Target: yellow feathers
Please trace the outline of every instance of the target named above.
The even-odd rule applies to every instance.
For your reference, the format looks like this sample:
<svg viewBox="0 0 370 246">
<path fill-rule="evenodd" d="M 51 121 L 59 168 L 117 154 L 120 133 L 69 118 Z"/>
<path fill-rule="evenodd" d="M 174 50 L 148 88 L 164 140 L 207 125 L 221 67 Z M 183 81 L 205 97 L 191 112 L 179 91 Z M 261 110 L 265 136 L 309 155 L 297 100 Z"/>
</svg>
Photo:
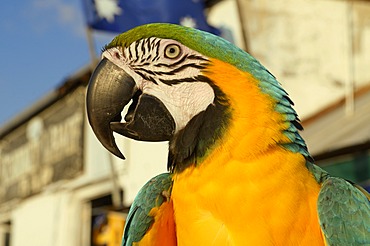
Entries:
<svg viewBox="0 0 370 246">
<path fill-rule="evenodd" d="M 240 71 L 234 67 L 220 61 L 212 60 L 212 64 L 205 74 L 229 97 L 232 110 L 231 125 L 220 142 L 199 166 L 192 166 L 180 173 L 174 174 L 174 183 L 172 191 L 176 223 L 181 226 L 177 227 L 177 236 L 182 245 L 313 245 L 324 245 L 316 240 L 322 236 L 318 221 L 316 202 L 320 187 L 305 166 L 305 159 L 301 154 L 288 151 L 276 143 L 288 141 L 282 131 L 285 126 L 281 115 L 273 110 L 275 102 L 266 95 L 261 93 L 257 83 L 251 75 Z M 238 87 L 235 81 L 241 82 Z M 217 74 L 210 71 L 217 70 Z M 186 235 L 192 235 L 191 239 Z M 232 78 L 236 79 L 231 83 Z"/>
<path fill-rule="evenodd" d="M 211 59 L 211 64 L 205 72 L 205 75 L 211 79 L 228 97 L 233 111 L 230 129 L 224 140 L 229 142 L 230 146 L 237 149 L 233 152 L 233 158 L 240 159 L 253 159 L 257 158 L 256 154 L 262 154 L 269 150 L 278 147 L 275 143 L 284 143 L 290 141 L 282 132 L 288 127 L 281 114 L 275 111 L 274 107 L 276 103 L 272 98 L 265 94 L 261 93 L 261 89 L 258 86 L 258 82 L 251 74 L 241 71 L 227 63 L 217 60 Z M 244 147 L 249 145 L 249 149 Z M 214 74 L 212 71 L 218 71 Z"/>
</svg>

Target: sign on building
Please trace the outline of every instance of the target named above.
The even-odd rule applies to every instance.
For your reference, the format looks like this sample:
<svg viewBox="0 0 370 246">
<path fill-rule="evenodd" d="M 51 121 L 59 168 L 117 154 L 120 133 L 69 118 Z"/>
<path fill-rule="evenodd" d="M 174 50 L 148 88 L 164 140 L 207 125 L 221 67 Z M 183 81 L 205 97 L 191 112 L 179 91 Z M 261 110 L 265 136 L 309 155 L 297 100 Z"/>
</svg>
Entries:
<svg viewBox="0 0 370 246">
<path fill-rule="evenodd" d="M 16 198 L 23 198 L 38 193 L 47 185 L 57 181 L 75 178 L 81 173 L 83 160 L 83 140 L 84 98 L 83 87 L 78 89 L 59 100 L 1 139 L 0 146 L 0 203 Z"/>
</svg>

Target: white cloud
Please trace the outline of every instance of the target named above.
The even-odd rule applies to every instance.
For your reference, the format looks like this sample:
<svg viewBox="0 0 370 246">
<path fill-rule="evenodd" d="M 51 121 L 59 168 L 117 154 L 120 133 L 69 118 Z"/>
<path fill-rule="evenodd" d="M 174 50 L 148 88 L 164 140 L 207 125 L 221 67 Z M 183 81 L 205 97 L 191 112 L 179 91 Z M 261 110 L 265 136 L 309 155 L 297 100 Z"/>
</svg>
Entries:
<svg viewBox="0 0 370 246">
<path fill-rule="evenodd" d="M 77 22 L 76 21 L 76 20 L 80 19 L 80 13 L 78 13 L 76 8 L 75 7 L 75 6 L 64 4 L 66 5 L 59 5 L 58 12 L 59 22 L 69 24 Z"/>
</svg>

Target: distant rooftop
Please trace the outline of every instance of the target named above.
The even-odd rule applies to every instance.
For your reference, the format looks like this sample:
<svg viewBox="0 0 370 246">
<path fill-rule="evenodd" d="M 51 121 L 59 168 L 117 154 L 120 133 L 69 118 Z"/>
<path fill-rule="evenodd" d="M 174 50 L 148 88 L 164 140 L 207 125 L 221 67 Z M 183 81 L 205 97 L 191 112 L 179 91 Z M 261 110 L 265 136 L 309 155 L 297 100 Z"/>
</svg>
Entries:
<svg viewBox="0 0 370 246">
<path fill-rule="evenodd" d="M 33 117 L 55 102 L 62 98 L 70 92 L 76 88 L 81 85 L 86 86 L 88 83 L 92 70 L 90 65 L 87 65 L 76 72 L 63 81 L 57 88 L 46 95 L 26 109 L 18 115 L 11 119 L 0 127 L 0 139 L 1 139 L 15 129 L 26 122 Z"/>
<path fill-rule="evenodd" d="M 301 122 L 305 129 L 302 133 L 302 135 L 307 143 L 309 150 L 314 156 L 327 155 L 333 155 L 340 152 L 345 153 L 350 151 L 359 150 L 362 148 L 370 148 L 370 84 L 367 84 L 356 91 L 354 95 L 354 109 L 353 113 L 349 114 L 345 112 L 345 98 L 343 98 Z"/>
</svg>

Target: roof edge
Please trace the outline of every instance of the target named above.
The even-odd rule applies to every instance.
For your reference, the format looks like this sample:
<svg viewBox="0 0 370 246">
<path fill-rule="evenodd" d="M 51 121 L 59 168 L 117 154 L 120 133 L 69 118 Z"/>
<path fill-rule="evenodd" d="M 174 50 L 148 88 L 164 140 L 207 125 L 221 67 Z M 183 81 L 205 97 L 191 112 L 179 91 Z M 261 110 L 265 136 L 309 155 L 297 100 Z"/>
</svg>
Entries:
<svg viewBox="0 0 370 246">
<path fill-rule="evenodd" d="M 85 66 L 73 74 L 62 81 L 62 83 L 53 90 L 42 97 L 33 104 L 25 109 L 23 111 L 4 123 L 0 128 L 0 139 L 7 135 L 12 131 L 20 126 L 39 113 L 63 97 L 81 85 L 87 85 L 92 72 L 92 67 L 90 63 L 89 65 Z"/>
<path fill-rule="evenodd" d="M 315 122 L 325 115 L 326 115 L 344 105 L 345 105 L 346 101 L 346 97 L 344 95 L 343 97 L 336 101 L 330 104 L 326 107 L 319 111 L 307 117 L 301 121 L 302 125 L 305 127 Z M 354 92 L 354 100 L 355 100 L 364 95 L 370 92 L 370 82 L 367 83 Z"/>
</svg>

